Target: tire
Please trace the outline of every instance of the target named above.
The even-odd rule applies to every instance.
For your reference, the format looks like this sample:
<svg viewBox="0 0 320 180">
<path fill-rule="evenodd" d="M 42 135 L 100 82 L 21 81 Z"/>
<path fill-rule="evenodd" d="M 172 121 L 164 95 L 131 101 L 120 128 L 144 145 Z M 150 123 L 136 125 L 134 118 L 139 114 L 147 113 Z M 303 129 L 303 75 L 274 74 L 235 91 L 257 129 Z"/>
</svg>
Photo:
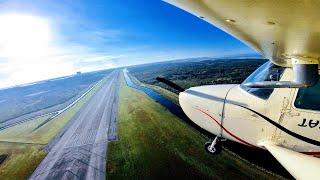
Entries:
<svg viewBox="0 0 320 180">
<path fill-rule="evenodd" d="M 220 142 L 218 141 L 215 145 L 213 150 L 209 150 L 211 149 L 209 148 L 212 142 L 206 142 L 205 144 L 205 148 L 206 152 L 212 155 L 214 155 L 218 154 L 222 151 L 222 147 Z"/>
</svg>

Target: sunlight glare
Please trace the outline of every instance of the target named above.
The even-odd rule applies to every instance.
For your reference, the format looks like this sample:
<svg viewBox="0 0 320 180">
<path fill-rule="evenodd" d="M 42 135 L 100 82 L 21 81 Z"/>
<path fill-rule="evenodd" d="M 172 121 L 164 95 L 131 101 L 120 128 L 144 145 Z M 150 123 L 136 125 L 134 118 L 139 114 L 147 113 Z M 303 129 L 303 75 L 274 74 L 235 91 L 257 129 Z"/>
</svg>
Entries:
<svg viewBox="0 0 320 180">
<path fill-rule="evenodd" d="M 44 19 L 39 17 L 27 15 L 11 14 L 5 15 L 0 15 L 0 48 L 1 54 L 0 56 L 12 59 L 12 60 L 17 59 L 22 60 L 19 58 L 29 59 L 38 58 L 46 54 L 46 51 L 51 37 L 50 34 L 50 30 L 48 22 Z"/>
</svg>

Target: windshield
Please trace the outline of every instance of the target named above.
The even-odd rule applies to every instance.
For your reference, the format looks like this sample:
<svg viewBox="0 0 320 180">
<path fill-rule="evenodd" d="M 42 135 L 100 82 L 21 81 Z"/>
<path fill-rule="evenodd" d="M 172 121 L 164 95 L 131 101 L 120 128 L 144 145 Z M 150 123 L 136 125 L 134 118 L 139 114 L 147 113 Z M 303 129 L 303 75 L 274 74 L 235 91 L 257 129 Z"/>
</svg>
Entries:
<svg viewBox="0 0 320 180">
<path fill-rule="evenodd" d="M 254 95 L 260 98 L 264 99 L 268 99 L 272 93 L 274 89 L 272 88 L 250 88 L 246 86 L 243 85 L 243 84 L 251 82 L 255 82 L 272 81 L 278 81 L 280 80 L 285 68 L 275 65 L 269 61 L 270 62 L 267 62 L 260 67 L 253 73 L 242 83 L 241 88 Z"/>
</svg>

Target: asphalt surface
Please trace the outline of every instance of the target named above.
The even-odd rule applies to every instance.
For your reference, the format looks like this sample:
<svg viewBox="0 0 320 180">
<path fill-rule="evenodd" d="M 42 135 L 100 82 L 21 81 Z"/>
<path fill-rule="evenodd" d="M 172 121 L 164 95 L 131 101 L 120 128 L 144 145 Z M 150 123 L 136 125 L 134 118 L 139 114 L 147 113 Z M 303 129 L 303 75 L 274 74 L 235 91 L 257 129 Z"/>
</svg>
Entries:
<svg viewBox="0 0 320 180">
<path fill-rule="evenodd" d="M 116 124 L 118 101 L 119 79 L 120 71 L 116 70 L 109 75 L 106 82 L 76 115 L 69 122 L 60 132 L 48 145 L 47 149 L 49 153 L 39 165 L 30 177 L 30 179 L 105 179 L 106 175 L 106 156 L 108 139 L 112 140 L 116 140 Z"/>
</svg>

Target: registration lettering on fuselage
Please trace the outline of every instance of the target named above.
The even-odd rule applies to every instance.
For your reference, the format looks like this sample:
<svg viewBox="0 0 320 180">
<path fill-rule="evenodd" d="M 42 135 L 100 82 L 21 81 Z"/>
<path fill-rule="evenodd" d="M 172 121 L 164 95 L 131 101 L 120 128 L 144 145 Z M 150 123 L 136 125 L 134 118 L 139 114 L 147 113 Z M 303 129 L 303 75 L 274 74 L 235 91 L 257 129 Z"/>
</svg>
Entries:
<svg viewBox="0 0 320 180">
<path fill-rule="evenodd" d="M 311 120 L 313 119 L 307 120 L 305 117 L 299 125 L 298 123 L 298 126 L 303 127 L 305 127 L 314 128 L 318 126 L 320 122 L 318 121 L 320 120 Z"/>
</svg>

